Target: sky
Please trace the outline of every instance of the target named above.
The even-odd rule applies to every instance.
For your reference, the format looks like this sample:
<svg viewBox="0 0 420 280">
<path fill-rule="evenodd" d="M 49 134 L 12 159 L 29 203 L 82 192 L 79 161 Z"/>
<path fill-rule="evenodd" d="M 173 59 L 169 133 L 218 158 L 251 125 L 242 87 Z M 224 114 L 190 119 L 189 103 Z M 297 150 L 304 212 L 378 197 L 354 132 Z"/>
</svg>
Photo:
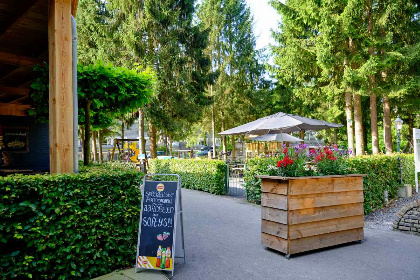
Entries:
<svg viewBox="0 0 420 280">
<path fill-rule="evenodd" d="M 269 5 L 268 0 L 246 0 L 249 6 L 254 17 L 254 31 L 257 38 L 257 49 L 263 48 L 269 46 L 269 44 L 274 44 L 274 41 L 271 37 L 271 29 L 276 30 L 280 20 L 280 16 L 274 8 Z"/>
</svg>

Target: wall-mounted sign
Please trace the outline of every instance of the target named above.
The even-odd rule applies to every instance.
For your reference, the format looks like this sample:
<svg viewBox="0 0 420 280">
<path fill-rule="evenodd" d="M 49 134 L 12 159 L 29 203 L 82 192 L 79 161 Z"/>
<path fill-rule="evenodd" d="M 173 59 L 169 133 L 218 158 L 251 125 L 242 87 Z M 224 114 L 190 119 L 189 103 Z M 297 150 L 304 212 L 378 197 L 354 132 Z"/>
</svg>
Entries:
<svg viewBox="0 0 420 280">
<path fill-rule="evenodd" d="M 142 193 L 142 201 L 141 216 L 139 226 L 139 231 L 136 261 L 136 271 L 143 269 L 151 269 L 169 271 L 173 274 L 175 258 L 185 258 L 184 249 L 183 227 L 182 218 L 181 189 L 179 175 L 170 175 L 178 177 L 178 181 L 147 181 L 146 176 L 153 176 L 159 174 L 149 174 L 145 176 Z"/>
<path fill-rule="evenodd" d="M 3 133 L 3 140 L 2 151 L 17 152 L 28 152 L 29 150 L 28 145 L 29 147 L 28 138 L 28 127 L 3 127 L 2 131 Z"/>
</svg>

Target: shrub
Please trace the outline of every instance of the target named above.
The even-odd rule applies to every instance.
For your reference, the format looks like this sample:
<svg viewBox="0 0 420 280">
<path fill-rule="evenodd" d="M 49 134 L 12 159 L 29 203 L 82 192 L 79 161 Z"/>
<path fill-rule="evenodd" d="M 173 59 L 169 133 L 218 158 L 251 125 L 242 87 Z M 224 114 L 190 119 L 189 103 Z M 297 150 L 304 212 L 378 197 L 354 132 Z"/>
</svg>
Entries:
<svg viewBox="0 0 420 280">
<path fill-rule="evenodd" d="M 156 159 L 151 159 L 149 162 L 149 173 L 162 174 L 166 174 L 170 173 L 175 174 L 179 174 L 181 178 L 181 185 L 185 188 L 206 191 L 215 194 L 227 194 L 226 173 L 226 165 L 223 161 L 217 160 L 177 159 L 164 160 Z"/>
<path fill-rule="evenodd" d="M 364 208 L 366 215 L 375 209 L 382 207 L 384 202 L 383 194 L 384 190 L 388 190 L 390 200 L 397 196 L 399 181 L 398 154 L 393 155 L 363 156 L 353 157 L 346 159 L 348 167 L 352 169 L 351 173 L 368 174 L 364 179 Z M 253 158 L 248 161 L 246 165 L 245 178 L 245 186 L 248 200 L 259 204 L 261 199 L 261 180 L 255 177 L 257 175 L 278 175 L 277 171 L 272 168 L 277 162 L 277 158 Z M 401 164 L 403 172 L 403 183 L 414 184 L 414 159 L 412 154 L 408 155 L 402 153 L 401 158 Z"/>
<path fill-rule="evenodd" d="M 1 274 L 3 278 L 67 279 L 75 278 L 88 279 L 108 273 L 118 268 L 127 267 L 133 264 L 136 249 L 141 197 L 139 186 L 142 175 L 133 168 L 112 164 L 114 165 L 82 167 L 80 174 L 42 175 L 14 175 L 0 178 L 0 193 L 1 197 L 0 210 L 2 221 L 0 225 L 0 246 Z"/>
<path fill-rule="evenodd" d="M 278 159 L 270 157 L 262 158 L 256 157 L 258 158 L 252 158 L 247 161 L 245 168 L 245 186 L 247 198 L 248 201 L 253 202 L 260 204 L 261 198 L 261 179 L 255 177 L 258 175 L 277 175 L 277 171 L 272 167 L 276 166 Z"/>
</svg>

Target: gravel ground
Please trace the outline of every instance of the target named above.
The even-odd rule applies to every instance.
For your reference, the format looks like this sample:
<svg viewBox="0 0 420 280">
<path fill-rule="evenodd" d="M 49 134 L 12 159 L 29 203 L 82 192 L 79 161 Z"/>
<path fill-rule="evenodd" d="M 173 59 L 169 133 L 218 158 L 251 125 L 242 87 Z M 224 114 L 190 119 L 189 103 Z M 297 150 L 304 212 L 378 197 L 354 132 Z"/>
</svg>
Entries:
<svg viewBox="0 0 420 280">
<path fill-rule="evenodd" d="M 396 214 L 403 206 L 412 202 L 416 200 L 420 199 L 420 194 L 413 192 L 413 196 L 409 198 L 400 198 L 392 202 L 388 207 L 381 209 L 375 211 L 365 217 L 365 227 L 373 229 L 387 229 L 392 230 L 392 224 L 396 218 Z"/>
</svg>

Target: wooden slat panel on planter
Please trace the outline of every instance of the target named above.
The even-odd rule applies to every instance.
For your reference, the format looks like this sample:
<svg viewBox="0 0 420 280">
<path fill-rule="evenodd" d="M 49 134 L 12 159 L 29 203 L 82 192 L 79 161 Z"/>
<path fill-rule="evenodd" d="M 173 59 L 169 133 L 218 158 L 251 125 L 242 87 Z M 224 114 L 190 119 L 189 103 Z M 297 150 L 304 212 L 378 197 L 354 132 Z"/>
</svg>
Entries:
<svg viewBox="0 0 420 280">
<path fill-rule="evenodd" d="M 364 222 L 363 215 L 357 215 L 359 216 L 354 216 L 328 220 L 299 224 L 289 226 L 289 237 L 291 240 L 301 238 L 317 235 L 346 230 L 358 228 L 363 228 Z M 273 224 L 269 227 L 264 227 L 270 231 L 262 231 L 268 233 L 285 238 L 285 237 L 280 235 L 274 234 L 276 228 Z"/>
<path fill-rule="evenodd" d="M 266 207 L 262 207 L 261 210 L 261 216 L 263 220 L 267 220 L 279 223 L 286 224 L 287 224 L 287 211 L 273 208 Z"/>
<path fill-rule="evenodd" d="M 353 229 L 326 234 L 292 240 L 290 240 L 289 248 L 290 248 L 289 254 L 293 254 L 307 251 L 336 245 L 354 241 L 362 240 L 364 239 L 363 228 L 356 228 L 358 229 Z"/>
<path fill-rule="evenodd" d="M 307 180 L 298 179 L 289 181 L 289 194 L 292 195 L 310 194 L 319 193 L 340 192 L 347 191 L 363 190 L 363 177 L 343 177 L 341 178 L 318 178 Z"/>
<path fill-rule="evenodd" d="M 261 231 L 268 234 L 284 238 L 285 239 L 287 239 L 288 231 L 288 227 L 287 225 L 274 222 L 266 220 L 262 220 L 261 227 Z"/>
<path fill-rule="evenodd" d="M 287 253 L 288 241 L 285 239 L 264 233 L 262 233 L 261 236 L 261 240 L 262 244 L 272 249 L 285 253 Z"/>
<path fill-rule="evenodd" d="M 332 219 L 358 215 L 363 215 L 363 203 L 355 203 L 353 204 L 349 204 L 330 206 L 303 209 L 295 210 L 289 210 L 288 225 L 297 224 L 318 221 Z M 281 209 L 276 211 L 282 211 Z M 269 209 L 272 210 L 277 210 L 275 209 Z"/>
<path fill-rule="evenodd" d="M 288 208 L 287 200 L 287 196 L 286 195 L 282 195 L 269 193 L 262 193 L 261 200 L 261 205 L 264 206 L 278 209 L 287 210 Z"/>
<path fill-rule="evenodd" d="M 264 192 L 273 193 L 278 194 L 287 195 L 287 193 L 288 181 L 270 180 L 263 180 L 262 182 L 261 191 Z"/>
<path fill-rule="evenodd" d="M 328 193 L 308 194 L 295 196 L 289 195 L 288 199 L 289 201 L 289 207 L 288 209 L 292 210 L 319 207 L 336 205 L 356 203 L 363 202 L 364 198 L 363 195 L 363 191 L 359 190 L 355 191 L 337 192 Z M 273 197 L 270 201 L 274 206 L 275 203 Z M 269 207 L 275 207 L 271 206 Z"/>
</svg>

